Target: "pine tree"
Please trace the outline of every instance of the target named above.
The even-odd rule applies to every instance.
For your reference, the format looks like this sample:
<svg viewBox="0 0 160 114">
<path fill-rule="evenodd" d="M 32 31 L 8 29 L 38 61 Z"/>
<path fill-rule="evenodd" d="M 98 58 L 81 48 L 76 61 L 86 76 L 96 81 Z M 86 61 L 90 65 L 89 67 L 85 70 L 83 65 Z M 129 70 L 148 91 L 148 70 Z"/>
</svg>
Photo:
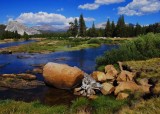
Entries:
<svg viewBox="0 0 160 114">
<path fill-rule="evenodd" d="M 111 27 L 110 20 L 108 19 L 105 29 L 105 36 L 107 37 L 111 37 L 112 35 Z"/>
<path fill-rule="evenodd" d="M 97 37 L 96 29 L 95 26 L 94 22 L 93 22 L 91 30 L 91 32 L 90 36 L 93 37 Z"/>
<path fill-rule="evenodd" d="M 29 40 L 29 36 L 25 31 L 23 37 L 25 40 Z"/>
<path fill-rule="evenodd" d="M 84 19 L 82 14 L 81 13 L 79 20 L 79 35 L 83 37 L 85 36 L 86 31 L 86 27 Z"/>
<path fill-rule="evenodd" d="M 136 25 L 135 32 L 135 36 L 137 36 L 141 34 L 142 34 L 142 30 L 140 25 L 137 23 Z"/>
<path fill-rule="evenodd" d="M 116 27 L 114 21 L 112 21 L 111 26 L 111 36 L 113 37 L 117 36 L 115 34 L 115 29 Z"/>
<path fill-rule="evenodd" d="M 126 31 L 126 27 L 125 29 L 126 24 L 125 26 L 124 16 L 122 15 L 121 15 L 118 20 L 116 28 L 116 36 L 118 37 L 122 37 L 126 36 L 126 32 L 125 34 Z"/>
<path fill-rule="evenodd" d="M 74 30 L 73 35 L 76 36 L 78 35 L 78 22 L 77 18 L 75 18 L 74 23 L 74 28 L 73 32 Z"/>
</svg>

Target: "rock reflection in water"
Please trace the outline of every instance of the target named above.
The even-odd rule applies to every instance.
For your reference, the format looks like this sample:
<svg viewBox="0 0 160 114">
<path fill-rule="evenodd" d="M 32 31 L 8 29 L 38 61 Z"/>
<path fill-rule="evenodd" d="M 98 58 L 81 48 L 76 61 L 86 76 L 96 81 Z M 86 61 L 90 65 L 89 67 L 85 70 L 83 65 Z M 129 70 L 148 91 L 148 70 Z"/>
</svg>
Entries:
<svg viewBox="0 0 160 114">
<path fill-rule="evenodd" d="M 43 86 L 45 87 L 41 86 L 43 87 L 39 87 L 35 89 L 27 90 L 20 90 L 12 89 L 4 90 L 6 89 L 0 90 L 0 99 L 4 100 L 7 99 L 12 99 L 18 101 L 32 102 L 33 101 L 39 101 L 43 104 L 53 106 L 53 105 L 57 105 L 61 104 L 70 105 L 72 100 L 73 100 L 77 97 L 75 96 L 74 96 L 72 92 L 68 90 L 62 90 L 51 87 Z"/>
</svg>

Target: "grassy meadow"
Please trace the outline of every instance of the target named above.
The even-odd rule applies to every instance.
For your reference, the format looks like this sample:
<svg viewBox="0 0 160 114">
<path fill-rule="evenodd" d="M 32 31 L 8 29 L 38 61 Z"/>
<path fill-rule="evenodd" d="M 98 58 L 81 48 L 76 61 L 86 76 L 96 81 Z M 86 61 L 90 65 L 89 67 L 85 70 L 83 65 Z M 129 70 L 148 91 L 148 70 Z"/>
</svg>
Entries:
<svg viewBox="0 0 160 114">
<path fill-rule="evenodd" d="M 92 48 L 100 46 L 102 44 L 106 44 L 110 45 L 115 44 L 120 44 L 126 41 L 132 39 L 130 38 L 125 38 L 122 40 L 118 39 L 120 38 L 115 39 L 111 38 L 105 39 L 91 38 L 93 39 L 87 38 L 82 39 L 78 38 L 77 39 L 69 38 L 48 38 L 50 39 L 45 39 L 38 42 L 30 43 L 31 44 L 26 44 L 18 46 L 15 46 L 3 49 L 4 50 L 11 50 L 13 52 L 20 52 L 37 53 L 47 53 L 61 51 L 68 51 L 79 50 L 87 48 Z"/>
</svg>

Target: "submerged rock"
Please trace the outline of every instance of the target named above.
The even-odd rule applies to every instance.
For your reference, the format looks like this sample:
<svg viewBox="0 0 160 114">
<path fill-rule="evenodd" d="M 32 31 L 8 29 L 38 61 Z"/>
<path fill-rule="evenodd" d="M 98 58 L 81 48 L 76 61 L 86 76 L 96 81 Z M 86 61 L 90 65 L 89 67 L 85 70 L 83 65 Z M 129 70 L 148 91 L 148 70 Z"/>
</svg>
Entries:
<svg viewBox="0 0 160 114">
<path fill-rule="evenodd" d="M 13 77 L 6 77 L 0 76 L 0 87 L 8 88 L 17 89 L 30 89 L 35 88 L 39 86 L 43 86 L 45 84 L 43 82 L 35 80 L 26 80 L 21 78 Z"/>
<path fill-rule="evenodd" d="M 41 68 L 34 68 L 32 72 L 36 74 L 42 74 L 43 73 L 43 69 Z"/>
<path fill-rule="evenodd" d="M 78 68 L 76 67 L 72 67 L 65 64 L 61 64 L 55 63 L 49 62 L 51 63 L 46 64 L 43 69 L 43 76 L 46 83 L 46 84 L 62 89 L 70 89 L 79 84 L 82 80 L 84 76 L 84 72 Z"/>
<path fill-rule="evenodd" d="M 31 74 L 21 73 L 23 74 L 4 74 L 0 75 L 1 77 L 6 78 L 17 78 L 27 80 L 35 80 L 36 78 L 36 76 Z"/>
<path fill-rule="evenodd" d="M 0 54 L 12 54 L 12 51 L 10 50 L 3 50 L 5 51 L 0 51 Z"/>
</svg>

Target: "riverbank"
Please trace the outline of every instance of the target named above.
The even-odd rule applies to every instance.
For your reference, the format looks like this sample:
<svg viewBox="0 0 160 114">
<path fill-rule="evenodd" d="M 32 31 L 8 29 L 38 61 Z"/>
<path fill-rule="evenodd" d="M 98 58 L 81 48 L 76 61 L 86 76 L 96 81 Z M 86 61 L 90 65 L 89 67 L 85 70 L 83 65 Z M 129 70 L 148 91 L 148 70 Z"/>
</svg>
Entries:
<svg viewBox="0 0 160 114">
<path fill-rule="evenodd" d="M 153 94 L 152 95 L 148 95 L 146 98 L 145 94 L 142 98 L 141 93 L 137 93 L 133 96 L 131 96 L 124 100 L 116 100 L 116 99 L 112 94 L 110 95 L 97 95 L 97 99 L 90 100 L 84 97 L 80 97 L 73 101 L 72 101 L 70 106 L 64 105 L 59 105 L 50 107 L 45 105 L 43 105 L 39 102 L 35 102 L 27 103 L 19 101 L 14 101 L 10 100 L 0 101 L 0 108 L 1 112 L 6 113 L 4 112 L 13 113 L 27 113 L 31 114 L 36 113 L 43 114 L 58 113 L 66 114 L 70 113 L 75 114 L 82 114 L 80 113 L 87 114 L 109 114 L 116 113 L 120 114 L 129 113 L 148 113 L 153 112 L 151 113 L 156 113 L 160 112 L 160 108 L 158 104 L 160 103 L 160 98 L 158 97 L 160 94 L 160 83 L 159 77 L 160 71 L 159 67 L 160 63 L 160 58 L 154 58 L 152 59 L 140 61 L 129 61 L 123 62 L 123 68 L 130 70 L 134 72 L 139 72 L 138 77 L 133 78 L 139 82 L 140 78 L 141 79 L 145 79 L 143 83 L 140 82 L 142 84 L 149 83 L 154 83 L 156 88 L 156 89 L 153 90 Z M 149 82 L 145 82 L 146 78 Z"/>
<path fill-rule="evenodd" d="M 19 53 L 23 52 L 32 53 L 47 53 L 61 51 L 68 51 L 79 50 L 88 48 L 92 48 L 100 46 L 102 44 L 114 45 L 115 44 L 117 45 L 122 43 L 128 40 L 133 40 L 130 38 L 125 38 L 121 39 L 117 38 L 101 39 L 73 39 L 69 38 L 67 39 L 50 39 L 38 40 L 38 42 L 30 43 L 31 44 L 26 44 L 18 46 L 15 46 L 7 48 L 3 48 L 0 50 L 5 51 L 9 50 L 12 51 L 14 53 Z"/>
</svg>

